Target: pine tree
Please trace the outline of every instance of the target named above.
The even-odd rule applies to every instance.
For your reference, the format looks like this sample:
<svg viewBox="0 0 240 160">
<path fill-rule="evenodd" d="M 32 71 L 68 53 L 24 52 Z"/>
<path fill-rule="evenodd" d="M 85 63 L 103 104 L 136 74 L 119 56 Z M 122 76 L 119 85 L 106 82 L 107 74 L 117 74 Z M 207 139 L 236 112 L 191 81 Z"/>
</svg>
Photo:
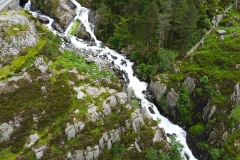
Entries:
<svg viewBox="0 0 240 160">
<path fill-rule="evenodd" d="M 143 13 L 143 30 L 144 36 L 143 36 L 146 41 L 147 47 L 148 51 L 149 49 L 150 43 L 154 29 L 155 28 L 157 24 L 157 20 L 159 12 L 159 9 L 156 3 L 155 2 L 151 2 L 151 3 L 147 5 Z"/>
</svg>

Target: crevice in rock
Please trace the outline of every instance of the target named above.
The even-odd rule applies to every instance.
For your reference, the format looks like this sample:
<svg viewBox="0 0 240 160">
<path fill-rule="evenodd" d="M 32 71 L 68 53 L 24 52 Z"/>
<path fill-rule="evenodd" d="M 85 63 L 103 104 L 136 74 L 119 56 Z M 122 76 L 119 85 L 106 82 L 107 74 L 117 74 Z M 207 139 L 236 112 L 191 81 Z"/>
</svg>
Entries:
<svg viewBox="0 0 240 160">
<path fill-rule="evenodd" d="M 19 5 L 22 7 L 26 6 L 25 5 L 28 1 L 29 0 L 19 0 Z"/>
</svg>

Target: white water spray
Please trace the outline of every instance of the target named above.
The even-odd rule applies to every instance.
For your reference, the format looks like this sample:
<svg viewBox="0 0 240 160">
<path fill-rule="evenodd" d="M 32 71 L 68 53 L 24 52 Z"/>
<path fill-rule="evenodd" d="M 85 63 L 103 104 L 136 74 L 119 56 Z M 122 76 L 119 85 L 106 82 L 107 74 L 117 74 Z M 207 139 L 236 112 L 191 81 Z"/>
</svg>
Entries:
<svg viewBox="0 0 240 160">
<path fill-rule="evenodd" d="M 172 124 L 169 120 L 160 114 L 156 106 L 152 103 L 147 100 L 142 92 L 142 91 L 146 89 L 148 85 L 146 82 L 142 82 L 135 76 L 133 76 L 133 62 L 130 62 L 125 56 L 120 54 L 115 51 L 110 49 L 107 47 L 102 48 L 100 47 L 101 43 L 96 37 L 94 34 L 94 29 L 93 31 L 94 26 L 90 23 L 88 21 L 88 17 L 89 9 L 86 8 L 81 6 L 76 0 L 72 0 L 72 1 L 77 7 L 75 11 L 77 15 L 67 28 L 65 32 L 65 35 L 69 35 L 70 36 L 72 45 L 77 48 L 82 49 L 90 50 L 94 51 L 99 52 L 99 56 L 104 54 L 109 53 L 111 54 L 107 54 L 109 60 L 111 61 L 113 60 L 115 64 L 119 66 L 121 70 L 123 70 L 127 73 L 129 81 L 128 87 L 132 87 L 137 98 L 141 99 L 142 107 L 147 107 L 152 106 L 153 110 L 154 110 L 155 114 L 151 114 L 149 111 L 149 113 L 153 118 L 154 120 L 161 119 L 161 123 L 158 126 L 164 128 L 165 132 L 171 134 L 175 134 L 176 136 L 176 140 L 180 141 L 180 142 L 184 147 L 182 153 L 182 154 L 184 158 L 184 153 L 188 155 L 190 160 L 196 160 L 196 159 L 193 155 L 186 142 L 186 133 L 182 128 L 177 125 Z M 68 34 L 69 31 L 74 24 L 74 23 L 77 19 L 81 21 L 86 28 L 86 30 L 91 36 L 97 45 L 95 46 L 89 46 L 84 40 L 80 39 L 78 39 L 74 36 Z M 40 15 L 50 19 L 50 24 L 46 25 L 49 29 L 55 33 L 60 34 L 51 27 L 51 23 L 53 22 L 53 19 L 47 16 L 43 15 Z M 25 9 L 28 10 L 36 17 L 40 14 L 35 12 L 30 11 L 30 8 L 31 3 L 30 1 L 25 5 Z M 122 60 L 126 60 L 126 65 L 121 65 Z M 118 58 L 115 60 L 112 59 L 111 55 L 115 56 Z"/>
</svg>

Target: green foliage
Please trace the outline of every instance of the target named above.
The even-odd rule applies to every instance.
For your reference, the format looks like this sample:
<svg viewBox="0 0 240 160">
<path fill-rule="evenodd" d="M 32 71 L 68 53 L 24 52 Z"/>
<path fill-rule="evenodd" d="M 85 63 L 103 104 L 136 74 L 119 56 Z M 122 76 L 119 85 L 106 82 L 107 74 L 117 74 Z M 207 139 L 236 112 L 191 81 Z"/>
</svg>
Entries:
<svg viewBox="0 0 240 160">
<path fill-rule="evenodd" d="M 208 76 L 204 75 L 204 76 L 200 78 L 200 82 L 202 87 L 202 91 L 201 89 L 202 94 L 206 96 L 207 97 L 211 96 L 214 92 L 214 91 L 211 86 L 208 85 L 209 79 L 208 81 Z"/>
<path fill-rule="evenodd" d="M 166 96 L 164 94 L 159 100 L 160 107 L 161 106 L 165 106 L 166 104 Z"/>
<path fill-rule="evenodd" d="M 157 59 L 159 67 L 158 72 L 159 73 L 165 72 L 169 70 L 171 66 L 171 62 L 174 58 L 174 53 L 170 51 L 166 50 L 162 48 L 160 48 L 157 55 Z"/>
<path fill-rule="evenodd" d="M 231 112 L 231 116 L 237 121 L 239 121 L 240 119 L 240 105 L 236 106 L 235 108 L 233 108 Z"/>
<path fill-rule="evenodd" d="M 17 57 L 11 64 L 6 66 L 2 68 L 0 68 L 0 78 L 3 78 L 7 76 L 8 75 L 9 75 L 14 71 L 22 66 L 27 60 L 28 59 L 32 57 L 37 54 L 40 49 L 44 46 L 46 42 L 45 40 L 40 40 L 42 41 L 39 41 L 35 47 L 31 48 L 30 48 L 27 50 L 28 54 L 24 56 Z"/>
<path fill-rule="evenodd" d="M 140 104 L 139 106 L 139 103 L 137 99 L 133 99 L 131 102 L 132 107 L 137 108 L 139 108 Z"/>
<path fill-rule="evenodd" d="M 183 145 L 178 141 L 174 138 L 176 137 L 170 136 L 172 137 L 169 137 L 171 142 L 170 155 L 170 159 L 173 160 L 182 160 L 184 159 L 181 154 L 182 148 L 183 150 Z"/>
<path fill-rule="evenodd" d="M 195 136 L 196 136 L 200 135 L 204 133 L 204 124 L 203 123 L 199 123 L 195 125 L 190 127 L 189 129 L 190 133 L 194 135 Z"/>
<path fill-rule="evenodd" d="M 210 152 L 211 158 L 214 160 L 216 160 L 220 158 L 221 151 L 219 149 L 215 148 L 213 149 L 211 149 Z"/>
<path fill-rule="evenodd" d="M 4 148 L 6 149 L 2 149 L 0 152 L 0 159 L 3 160 L 15 159 L 16 158 L 16 154 L 15 156 L 12 152 L 11 154 L 11 149 L 9 148 Z"/>
<path fill-rule="evenodd" d="M 74 24 L 69 32 L 69 34 L 74 35 L 75 35 L 76 31 L 81 23 L 79 20 L 76 20 L 74 23 Z"/>
<path fill-rule="evenodd" d="M 184 121 L 185 122 L 189 122 L 191 119 L 191 110 L 192 110 L 190 102 L 190 94 L 188 89 L 185 83 L 182 83 L 180 90 L 179 101 L 178 99 L 179 104 L 179 108 L 181 115 L 180 119 Z"/>
<path fill-rule="evenodd" d="M 25 31 L 29 29 L 29 26 L 26 25 L 14 24 L 12 25 L 6 30 L 5 30 L 4 34 L 6 37 L 9 36 L 16 36 L 18 34 L 22 34 L 20 33 L 24 34 L 23 30 L 24 31 Z"/>
<path fill-rule="evenodd" d="M 161 73 L 165 72 L 169 70 L 171 66 L 171 61 L 175 58 L 174 53 L 168 50 L 166 50 L 162 48 L 160 48 L 157 55 L 153 56 L 153 58 L 149 58 L 148 62 L 146 64 L 145 62 L 140 64 L 138 70 L 136 71 L 146 79 L 150 76 L 151 78 L 157 74 L 157 73 Z M 133 57 L 135 56 L 133 55 L 132 55 Z"/>
<path fill-rule="evenodd" d="M 157 151 L 154 149 L 150 149 L 147 153 L 148 154 L 144 157 L 148 160 L 157 160 L 158 158 Z"/>
</svg>

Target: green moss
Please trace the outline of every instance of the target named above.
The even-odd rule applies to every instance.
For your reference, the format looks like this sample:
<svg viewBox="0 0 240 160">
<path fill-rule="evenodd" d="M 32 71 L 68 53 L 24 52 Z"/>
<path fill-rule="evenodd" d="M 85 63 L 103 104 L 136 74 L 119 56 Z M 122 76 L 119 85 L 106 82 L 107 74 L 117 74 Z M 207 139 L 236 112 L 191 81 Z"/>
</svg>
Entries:
<svg viewBox="0 0 240 160">
<path fill-rule="evenodd" d="M 74 35 L 75 35 L 76 31 L 81 23 L 79 20 L 76 20 L 73 25 L 70 31 L 69 30 L 69 34 Z"/>
<path fill-rule="evenodd" d="M 193 126 L 191 126 L 189 130 L 192 135 L 197 136 L 203 134 L 205 129 L 204 128 L 204 124 L 203 123 L 199 123 Z"/>
<path fill-rule="evenodd" d="M 30 27 L 26 25 L 14 24 L 12 25 L 6 30 L 5 29 L 4 35 L 7 36 L 14 36 L 23 31 L 25 31 Z"/>
<path fill-rule="evenodd" d="M 14 72 L 14 70 L 15 70 L 24 64 L 26 60 L 30 58 L 38 53 L 38 50 L 40 50 L 46 42 L 45 40 L 40 40 L 42 41 L 39 41 L 35 47 L 31 48 L 28 50 L 28 54 L 24 56 L 18 57 L 9 65 L 6 66 L 0 69 L 0 78 L 3 78 L 10 74 Z"/>
</svg>

